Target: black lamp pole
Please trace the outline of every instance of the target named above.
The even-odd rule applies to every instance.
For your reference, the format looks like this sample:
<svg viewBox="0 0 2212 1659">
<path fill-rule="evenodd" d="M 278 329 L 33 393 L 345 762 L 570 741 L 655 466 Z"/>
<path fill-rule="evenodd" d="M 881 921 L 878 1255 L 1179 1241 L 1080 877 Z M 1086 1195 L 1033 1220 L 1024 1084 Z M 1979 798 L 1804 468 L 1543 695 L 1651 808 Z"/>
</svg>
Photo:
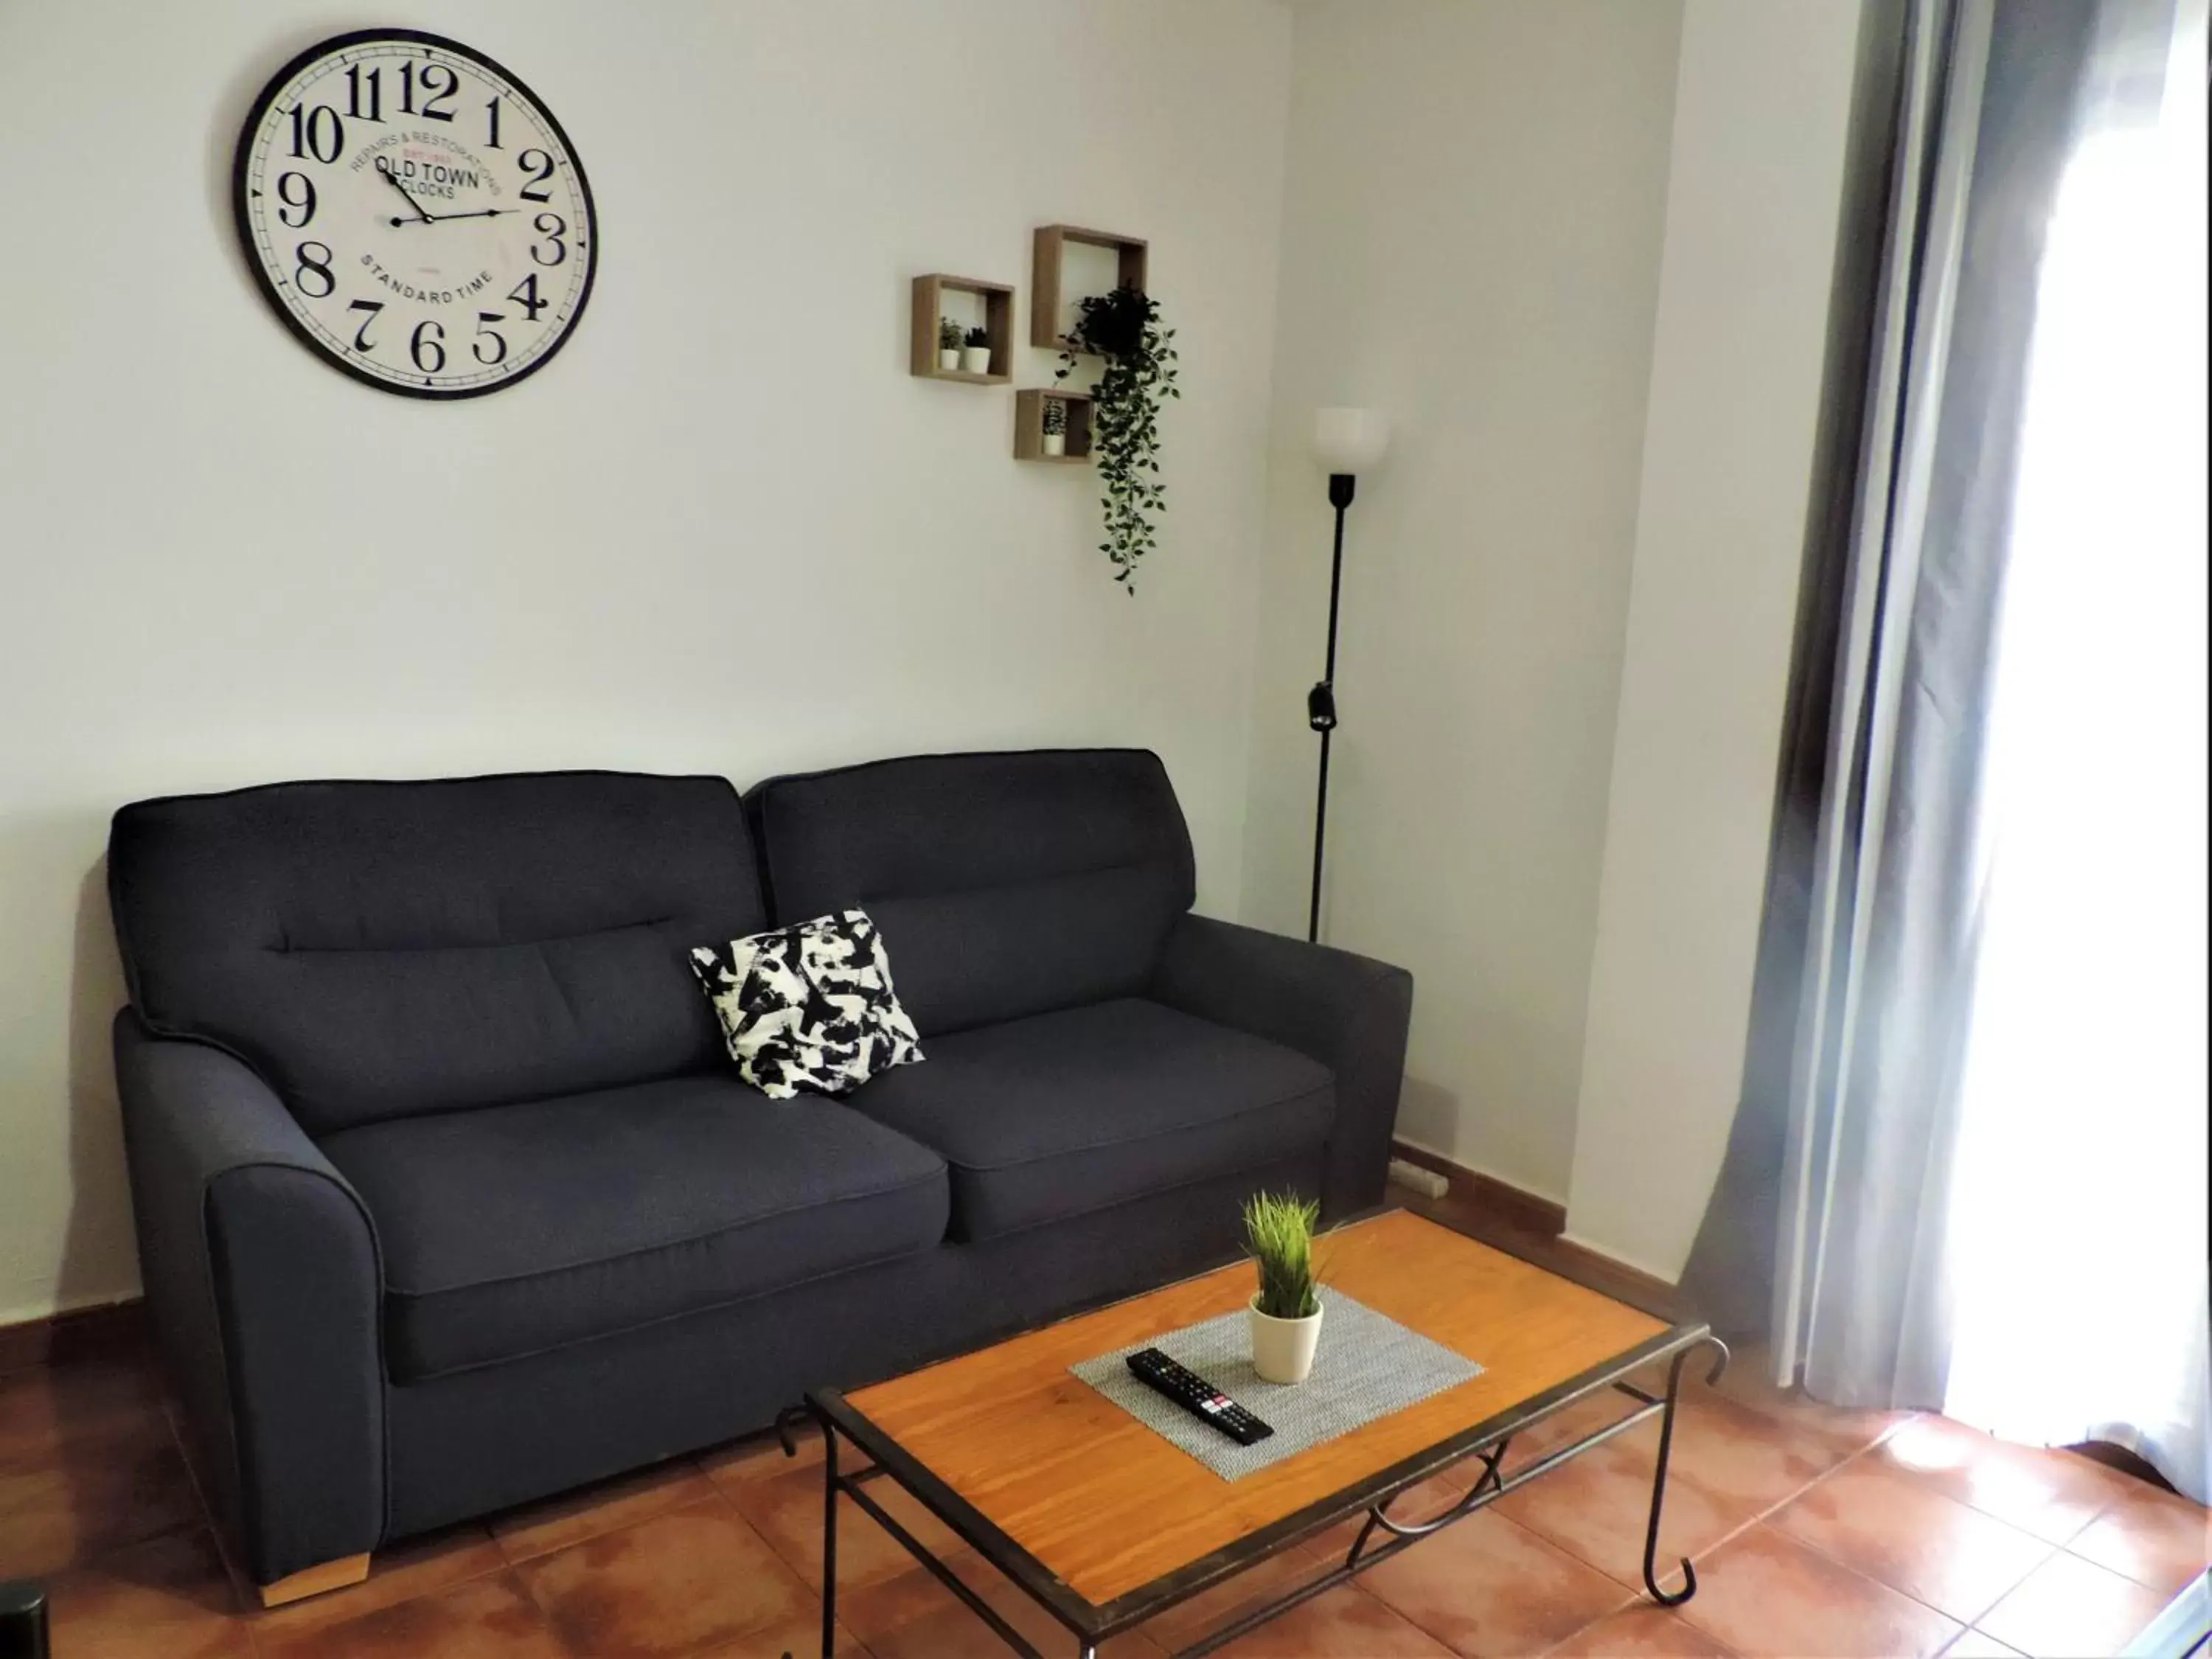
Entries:
<svg viewBox="0 0 2212 1659">
<path fill-rule="evenodd" d="M 1308 693 L 1309 726 L 1321 735 L 1309 924 L 1309 942 L 1316 942 L 1322 884 L 1330 742 L 1337 720 L 1333 686 L 1336 653 L 1346 511 L 1353 499 L 1356 479 L 1354 474 L 1334 471 L 1329 477 L 1328 496 L 1335 514 L 1325 670 L 1324 676 Z"/>
</svg>

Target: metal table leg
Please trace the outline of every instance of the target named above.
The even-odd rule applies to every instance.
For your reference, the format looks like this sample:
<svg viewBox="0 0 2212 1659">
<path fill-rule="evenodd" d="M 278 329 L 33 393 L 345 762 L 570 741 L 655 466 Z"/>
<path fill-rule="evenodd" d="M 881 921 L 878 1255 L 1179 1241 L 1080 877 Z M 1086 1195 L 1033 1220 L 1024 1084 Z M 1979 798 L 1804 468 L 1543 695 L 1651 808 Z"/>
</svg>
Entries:
<svg viewBox="0 0 2212 1659">
<path fill-rule="evenodd" d="M 822 1425 L 825 1480 L 823 1497 L 823 1582 L 822 1595 L 822 1659 L 833 1659 L 836 1635 L 837 1502 L 840 1484 L 837 1471 L 837 1437 L 834 1426 L 825 1420 Z"/>
<path fill-rule="evenodd" d="M 1684 1364 L 1696 1349 L 1695 1346 L 1674 1354 L 1669 1368 L 1653 1480 L 1652 1495 L 1643 1559 L 1643 1578 L 1647 1591 L 1656 1603 L 1670 1607 L 1682 1605 L 1696 1593 L 1697 1582 L 1693 1566 L 1686 1557 L 1680 1561 L 1685 1585 L 1679 1592 L 1671 1595 L 1661 1589 L 1656 1574 L 1656 1553 L 1680 1377 Z M 1726 1345 L 1715 1337 L 1705 1339 L 1717 1352 L 1706 1380 L 1708 1386 L 1717 1382 L 1728 1365 L 1729 1356 Z"/>
<path fill-rule="evenodd" d="M 1007 1647 L 1024 1659 L 1042 1659 L 1042 1654 L 994 1608 L 948 1567 L 866 1490 L 866 1484 L 887 1474 L 880 1463 L 871 1463 L 848 1475 L 841 1474 L 837 1456 L 837 1430 L 827 1415 L 817 1413 L 824 1440 L 824 1486 L 823 1629 L 822 1659 L 834 1659 L 836 1625 L 837 1500 L 841 1492 L 879 1526 L 992 1630 Z M 1085 1659 L 1092 1659 L 1096 1648 L 1087 1645 L 1082 1650 Z"/>
</svg>

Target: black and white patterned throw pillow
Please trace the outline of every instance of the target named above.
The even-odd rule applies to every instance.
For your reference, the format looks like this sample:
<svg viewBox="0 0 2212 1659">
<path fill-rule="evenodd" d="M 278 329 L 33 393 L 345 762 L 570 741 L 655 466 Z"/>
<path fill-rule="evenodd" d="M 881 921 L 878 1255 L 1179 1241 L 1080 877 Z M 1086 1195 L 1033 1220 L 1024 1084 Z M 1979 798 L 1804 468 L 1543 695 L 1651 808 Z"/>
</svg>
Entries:
<svg viewBox="0 0 2212 1659">
<path fill-rule="evenodd" d="M 788 1099 L 805 1091 L 832 1095 L 848 1094 L 879 1072 L 924 1058 L 915 1029 L 896 997 L 887 956 L 877 928 L 865 911 L 855 908 L 690 951 L 691 963 L 720 1019 L 730 1054 L 748 1082 L 772 1098 Z"/>
</svg>

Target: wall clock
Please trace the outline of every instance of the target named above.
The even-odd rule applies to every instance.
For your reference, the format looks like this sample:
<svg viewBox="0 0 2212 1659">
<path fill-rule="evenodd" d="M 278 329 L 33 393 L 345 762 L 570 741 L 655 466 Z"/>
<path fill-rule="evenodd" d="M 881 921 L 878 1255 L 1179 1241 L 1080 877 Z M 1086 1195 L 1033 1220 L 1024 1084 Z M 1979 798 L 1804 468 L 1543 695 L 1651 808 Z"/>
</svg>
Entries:
<svg viewBox="0 0 2212 1659">
<path fill-rule="evenodd" d="M 586 176 L 559 123 L 521 81 L 483 55 L 443 37 L 395 27 L 341 33 L 301 53 L 276 74 L 255 101 L 240 136 L 234 166 L 234 215 L 248 264 L 278 315 L 310 349 L 352 377 L 390 392 L 436 399 L 474 397 L 512 385 L 543 367 L 574 332 L 590 295 L 599 249 L 596 219 Z"/>
</svg>

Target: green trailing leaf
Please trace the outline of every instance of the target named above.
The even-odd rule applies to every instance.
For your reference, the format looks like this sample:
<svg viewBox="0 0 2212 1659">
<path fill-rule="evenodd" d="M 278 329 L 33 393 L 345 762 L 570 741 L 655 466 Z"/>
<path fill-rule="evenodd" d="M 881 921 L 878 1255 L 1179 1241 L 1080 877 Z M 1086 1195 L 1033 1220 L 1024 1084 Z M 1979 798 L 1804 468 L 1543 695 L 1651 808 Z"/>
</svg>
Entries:
<svg viewBox="0 0 2212 1659">
<path fill-rule="evenodd" d="M 1319 1215 L 1319 1205 L 1291 1194 L 1272 1194 L 1261 1192 L 1247 1200 L 1242 1210 L 1248 1249 L 1256 1267 L 1259 1285 L 1258 1310 L 1268 1316 L 1284 1319 L 1304 1318 L 1319 1311 L 1312 1240 Z"/>
<path fill-rule="evenodd" d="M 1092 392 L 1091 450 L 1103 482 L 1102 510 L 1108 540 L 1102 545 L 1116 568 L 1115 580 L 1133 593 L 1133 575 L 1142 557 L 1157 549 L 1155 519 L 1165 510 L 1164 485 L 1149 481 L 1158 471 L 1158 412 L 1167 398 L 1179 396 L 1174 331 L 1159 327 L 1157 302 L 1136 288 L 1126 286 L 1080 301 L 1079 320 L 1066 339 L 1055 379 L 1065 380 L 1078 365 L 1078 353 L 1090 352 L 1103 357 L 1107 367 Z"/>
</svg>

